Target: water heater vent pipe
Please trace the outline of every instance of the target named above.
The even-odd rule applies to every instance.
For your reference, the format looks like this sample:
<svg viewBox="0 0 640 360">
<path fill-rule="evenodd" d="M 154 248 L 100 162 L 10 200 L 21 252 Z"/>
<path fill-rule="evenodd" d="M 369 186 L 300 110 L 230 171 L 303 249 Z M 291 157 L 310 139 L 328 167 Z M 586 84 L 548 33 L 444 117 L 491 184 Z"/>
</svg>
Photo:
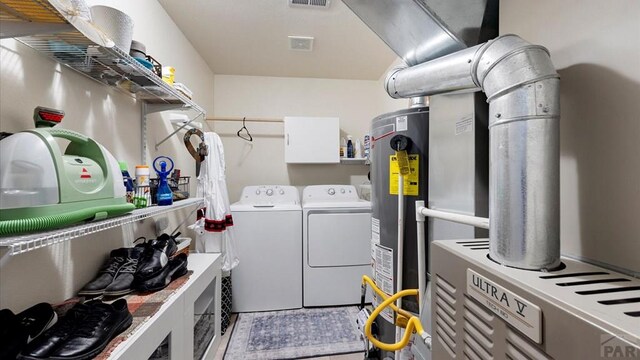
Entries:
<svg viewBox="0 0 640 360">
<path fill-rule="evenodd" d="M 435 95 L 454 91 L 479 89 L 486 93 L 489 102 L 490 162 L 489 200 L 490 234 L 490 255 L 495 261 L 508 266 L 534 270 L 555 268 L 560 264 L 559 211 L 559 77 L 551 61 L 548 50 L 541 46 L 531 44 L 515 35 L 503 35 L 491 41 L 411 67 L 397 67 L 388 73 L 385 84 L 388 94 L 395 98 L 404 98 Z"/>
</svg>

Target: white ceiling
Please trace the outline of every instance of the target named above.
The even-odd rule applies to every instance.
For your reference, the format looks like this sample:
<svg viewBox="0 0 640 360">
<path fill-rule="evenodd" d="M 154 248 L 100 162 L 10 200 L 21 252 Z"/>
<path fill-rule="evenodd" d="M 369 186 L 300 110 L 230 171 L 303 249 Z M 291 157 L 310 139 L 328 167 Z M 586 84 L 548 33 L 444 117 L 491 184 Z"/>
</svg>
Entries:
<svg viewBox="0 0 640 360">
<path fill-rule="evenodd" d="M 332 0 L 329 9 L 317 9 L 289 7 L 287 0 L 158 0 L 216 74 L 351 79 L 378 80 L 397 56 L 339 0 Z M 288 35 L 301 36 L 310 36 L 315 38 L 312 52 L 294 51 L 288 49 Z"/>
</svg>

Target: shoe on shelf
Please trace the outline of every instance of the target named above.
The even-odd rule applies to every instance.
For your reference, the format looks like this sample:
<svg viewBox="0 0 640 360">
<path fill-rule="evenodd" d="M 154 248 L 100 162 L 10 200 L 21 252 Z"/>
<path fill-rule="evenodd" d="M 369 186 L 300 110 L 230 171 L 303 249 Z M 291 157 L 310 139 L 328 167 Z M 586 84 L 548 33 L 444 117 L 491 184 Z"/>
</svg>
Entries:
<svg viewBox="0 0 640 360">
<path fill-rule="evenodd" d="M 120 268 L 126 261 L 129 254 L 129 248 L 119 248 L 111 251 L 109 259 L 105 263 L 95 278 L 85 285 L 78 293 L 79 296 L 96 297 L 103 295 L 106 288 L 113 282 Z"/>
<path fill-rule="evenodd" d="M 19 320 L 22 327 L 25 331 L 27 335 L 27 343 L 29 343 L 45 331 L 53 326 L 57 322 L 58 318 L 51 304 L 43 302 L 35 305 L 17 314 Z"/>
<path fill-rule="evenodd" d="M 125 260 L 119 268 L 112 282 L 104 290 L 104 296 L 113 297 L 125 295 L 133 291 L 133 284 L 134 278 L 138 265 L 140 257 L 144 249 L 140 247 L 135 247 L 127 249 Z"/>
<path fill-rule="evenodd" d="M 56 360 L 80 360 L 91 359 L 95 357 L 104 350 L 111 340 L 131 326 L 133 318 L 128 309 L 127 303 L 125 299 L 120 299 L 110 304 L 98 301 L 89 303 L 90 312 L 82 322 L 76 324 L 73 332 L 60 345 L 47 355 L 49 359 Z"/>
<path fill-rule="evenodd" d="M 39 303 L 15 315 L 11 311 L 7 309 L 0 311 L 0 322 L 2 326 L 0 341 L 0 359 L 15 359 L 25 346 L 52 326 L 57 322 L 57 316 L 50 304 L 46 303 Z"/>
<path fill-rule="evenodd" d="M 168 286 L 172 281 L 186 274 L 187 272 L 187 255 L 183 253 L 179 254 L 169 261 L 168 265 L 158 274 L 155 277 L 136 283 L 136 289 L 143 292 L 152 292 L 161 290 Z"/>
<path fill-rule="evenodd" d="M 92 311 L 90 306 L 86 304 L 77 304 L 72 308 L 53 326 L 44 332 L 37 338 L 27 344 L 17 359 L 34 360 L 39 360 L 48 358 L 52 351 L 67 340 L 67 339 L 78 326 L 83 323 Z"/>
<path fill-rule="evenodd" d="M 162 271 L 168 263 L 170 258 L 177 252 L 177 243 L 174 237 L 163 233 L 161 236 L 156 239 L 146 243 L 142 244 L 144 251 L 138 263 L 138 267 L 135 276 L 137 283 L 154 277 Z"/>
<path fill-rule="evenodd" d="M 20 352 L 22 348 L 26 343 L 26 332 L 21 327 L 17 316 L 9 309 L 2 309 L 0 312 L 0 359 L 15 359 Z"/>
</svg>

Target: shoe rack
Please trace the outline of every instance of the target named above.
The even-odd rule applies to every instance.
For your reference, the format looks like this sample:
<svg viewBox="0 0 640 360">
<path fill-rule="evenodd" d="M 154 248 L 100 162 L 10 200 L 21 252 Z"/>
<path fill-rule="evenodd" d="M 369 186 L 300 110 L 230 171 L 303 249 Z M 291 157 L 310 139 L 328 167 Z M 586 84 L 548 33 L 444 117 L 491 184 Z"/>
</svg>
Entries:
<svg viewBox="0 0 640 360">
<path fill-rule="evenodd" d="M 138 328 L 134 333 L 117 347 L 110 355 L 110 359 L 132 360 L 147 359 L 151 356 L 164 339 L 168 338 L 169 359 L 213 359 L 221 340 L 221 256 L 217 254 L 190 254 L 188 260 L 188 269 L 193 271 L 187 282 L 168 298 L 159 311 Z M 207 345 L 201 357 L 195 356 L 194 328 L 197 320 L 204 313 L 209 313 L 214 319 L 214 336 Z"/>
</svg>

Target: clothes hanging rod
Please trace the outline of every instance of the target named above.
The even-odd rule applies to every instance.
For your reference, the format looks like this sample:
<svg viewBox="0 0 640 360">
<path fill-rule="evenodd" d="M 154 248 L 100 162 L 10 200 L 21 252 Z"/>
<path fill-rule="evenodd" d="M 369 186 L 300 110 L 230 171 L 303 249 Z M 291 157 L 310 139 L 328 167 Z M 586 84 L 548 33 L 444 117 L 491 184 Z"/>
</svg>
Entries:
<svg viewBox="0 0 640 360">
<path fill-rule="evenodd" d="M 281 118 L 251 118 L 247 117 L 245 121 L 248 122 L 255 122 L 276 123 L 283 123 L 283 119 Z M 206 118 L 206 121 L 222 121 L 237 122 L 241 122 L 243 121 L 243 117 L 209 117 L 211 118 Z"/>
</svg>

